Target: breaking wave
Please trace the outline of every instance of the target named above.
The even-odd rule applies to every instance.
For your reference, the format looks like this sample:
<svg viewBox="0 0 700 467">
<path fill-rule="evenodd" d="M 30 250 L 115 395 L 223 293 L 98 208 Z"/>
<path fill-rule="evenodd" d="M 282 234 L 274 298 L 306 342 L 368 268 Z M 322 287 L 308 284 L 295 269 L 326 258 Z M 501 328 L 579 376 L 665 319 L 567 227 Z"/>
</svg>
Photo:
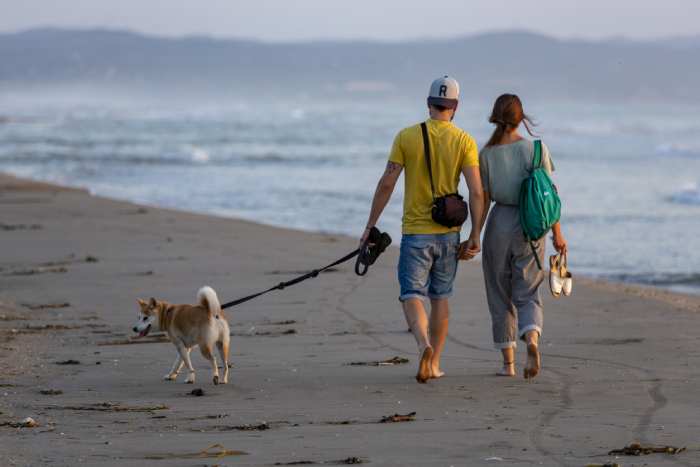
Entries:
<svg viewBox="0 0 700 467">
<path fill-rule="evenodd" d="M 142 151 L 102 152 L 92 151 L 88 153 L 83 153 L 63 150 L 59 148 L 43 148 L 36 150 L 26 150 L 0 151 L 0 163 L 5 163 L 23 165 L 71 163 L 89 165 L 119 165 L 132 166 L 136 165 L 161 166 L 199 166 L 203 165 L 220 166 L 230 166 L 283 165 L 287 166 L 312 165 L 324 165 L 331 164 L 344 165 L 349 162 L 332 156 L 300 155 L 290 155 L 282 153 L 272 152 L 257 154 L 231 154 L 214 155 L 209 151 L 198 147 L 194 147 L 188 150 L 179 152 L 166 152 L 155 154 L 151 151 Z"/>
<path fill-rule="evenodd" d="M 598 277 L 613 281 L 663 287 L 683 286 L 696 288 L 700 286 L 700 272 L 690 273 L 670 273 L 648 272 L 646 273 L 612 274 L 608 275 L 599 275 Z"/>
<path fill-rule="evenodd" d="M 670 201 L 678 204 L 693 205 L 700 205 L 700 186 L 696 183 L 690 183 L 681 188 L 677 193 L 675 193 L 669 197 Z"/>
<path fill-rule="evenodd" d="M 657 154 L 663 156 L 692 157 L 700 157 L 700 147 L 693 145 L 684 144 L 676 143 L 670 143 L 657 146 L 656 151 Z"/>
</svg>

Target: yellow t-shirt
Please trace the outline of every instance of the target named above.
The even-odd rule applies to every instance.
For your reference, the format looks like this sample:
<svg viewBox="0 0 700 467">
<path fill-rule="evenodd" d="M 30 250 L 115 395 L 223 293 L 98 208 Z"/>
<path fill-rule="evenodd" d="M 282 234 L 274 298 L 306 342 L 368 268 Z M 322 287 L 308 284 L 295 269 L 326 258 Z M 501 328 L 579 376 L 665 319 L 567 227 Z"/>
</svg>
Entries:
<svg viewBox="0 0 700 467">
<path fill-rule="evenodd" d="M 401 130 L 395 138 L 389 160 L 404 167 L 405 188 L 402 230 L 403 234 L 439 234 L 460 231 L 460 227 L 449 228 L 433 222 L 431 215 L 432 197 L 429 175 L 425 159 L 421 126 L 419 124 Z M 428 119 L 427 124 L 430 142 L 432 169 L 436 197 L 457 192 L 460 173 L 464 167 L 478 167 L 478 148 L 473 138 L 451 122 Z"/>
</svg>

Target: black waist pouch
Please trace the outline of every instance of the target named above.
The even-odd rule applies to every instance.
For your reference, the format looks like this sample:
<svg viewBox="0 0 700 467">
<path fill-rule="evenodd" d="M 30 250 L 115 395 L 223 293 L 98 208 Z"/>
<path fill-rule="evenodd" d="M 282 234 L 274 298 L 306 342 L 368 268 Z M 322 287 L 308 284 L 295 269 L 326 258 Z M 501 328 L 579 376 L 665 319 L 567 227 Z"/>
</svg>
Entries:
<svg viewBox="0 0 700 467">
<path fill-rule="evenodd" d="M 432 219 L 439 224 L 450 228 L 462 225 L 468 218 L 468 206 L 461 195 L 454 193 L 434 199 L 432 207 Z"/>
<path fill-rule="evenodd" d="M 423 137 L 425 157 L 429 175 L 433 200 L 431 212 L 431 216 L 434 222 L 449 228 L 460 226 L 468 219 L 468 206 L 463 197 L 458 193 L 454 193 L 436 198 L 433 181 L 430 152 L 429 137 L 426 125 L 424 121 L 421 126 Z"/>
</svg>

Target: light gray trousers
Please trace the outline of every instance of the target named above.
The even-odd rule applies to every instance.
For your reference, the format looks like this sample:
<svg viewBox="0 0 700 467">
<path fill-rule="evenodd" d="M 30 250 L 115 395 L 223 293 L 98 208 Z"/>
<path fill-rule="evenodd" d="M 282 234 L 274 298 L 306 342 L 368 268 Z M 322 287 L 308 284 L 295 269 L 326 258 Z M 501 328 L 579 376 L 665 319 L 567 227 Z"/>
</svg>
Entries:
<svg viewBox="0 0 700 467">
<path fill-rule="evenodd" d="M 535 330 L 541 334 L 543 323 L 543 311 L 539 288 L 545 276 L 544 271 L 538 269 L 535 259 L 529 244 L 524 237 L 519 219 L 519 208 L 515 206 L 496 204 L 490 212 L 483 240 L 482 263 L 488 304 L 492 320 L 493 339 L 496 348 L 501 349 L 516 346 L 517 337 L 523 338 L 528 331 Z M 545 238 L 535 242 L 541 263 L 544 267 Z"/>
</svg>

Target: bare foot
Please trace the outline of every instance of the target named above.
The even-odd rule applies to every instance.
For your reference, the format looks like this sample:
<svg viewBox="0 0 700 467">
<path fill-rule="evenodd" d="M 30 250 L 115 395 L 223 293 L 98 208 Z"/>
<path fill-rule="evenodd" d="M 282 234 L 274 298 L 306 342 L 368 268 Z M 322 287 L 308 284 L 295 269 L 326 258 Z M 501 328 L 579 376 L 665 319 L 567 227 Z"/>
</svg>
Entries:
<svg viewBox="0 0 700 467">
<path fill-rule="evenodd" d="M 529 379 L 534 378 L 539 373 L 540 367 L 540 356 L 537 344 L 532 342 L 527 344 L 527 362 L 524 371 L 524 378 Z"/>
<path fill-rule="evenodd" d="M 514 362 L 510 362 L 508 363 L 504 362 L 502 369 L 498 372 L 497 373 L 498 376 L 511 377 L 515 376 L 515 367 Z"/>
<path fill-rule="evenodd" d="M 445 374 L 444 372 L 440 370 L 439 366 L 431 365 L 431 371 L 430 369 L 432 379 L 438 379 L 444 376 Z"/>
<path fill-rule="evenodd" d="M 416 378 L 417 382 L 422 384 L 428 382 L 426 381 L 432 377 L 431 370 L 431 364 L 430 364 L 433 354 L 433 350 L 431 347 L 427 347 L 423 350 L 420 361 L 418 373 L 416 374 Z"/>
<path fill-rule="evenodd" d="M 444 376 L 446 374 L 440 368 L 440 363 L 438 359 L 434 357 L 436 357 L 435 353 L 433 353 L 433 358 L 431 362 L 430 367 L 431 379 L 438 379 Z"/>
</svg>

